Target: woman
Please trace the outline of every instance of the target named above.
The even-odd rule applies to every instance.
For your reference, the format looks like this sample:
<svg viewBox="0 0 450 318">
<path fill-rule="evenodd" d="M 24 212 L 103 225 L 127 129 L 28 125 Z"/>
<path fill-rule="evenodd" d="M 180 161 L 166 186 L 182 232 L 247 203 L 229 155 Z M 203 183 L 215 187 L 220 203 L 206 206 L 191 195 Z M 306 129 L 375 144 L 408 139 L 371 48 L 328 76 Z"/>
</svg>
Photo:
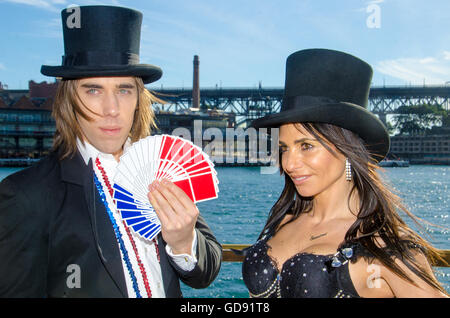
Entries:
<svg viewBox="0 0 450 318">
<path fill-rule="evenodd" d="M 383 184 L 376 171 L 376 163 L 384 158 L 389 149 L 389 135 L 380 120 L 366 109 L 372 74 L 371 66 L 359 59 L 346 53 L 321 49 L 312 49 L 293 53 L 287 60 L 285 93 L 281 112 L 269 115 L 255 121 L 253 127 L 279 127 L 279 145 L 280 171 L 285 177 L 285 186 L 280 197 L 273 207 L 266 224 L 257 242 L 245 251 L 243 266 L 243 279 L 252 297 L 439 297 L 448 295 L 434 276 L 427 257 L 439 257 L 438 252 L 407 226 L 397 213 L 398 208 L 412 216 L 402 205 L 399 199 Z"/>
</svg>

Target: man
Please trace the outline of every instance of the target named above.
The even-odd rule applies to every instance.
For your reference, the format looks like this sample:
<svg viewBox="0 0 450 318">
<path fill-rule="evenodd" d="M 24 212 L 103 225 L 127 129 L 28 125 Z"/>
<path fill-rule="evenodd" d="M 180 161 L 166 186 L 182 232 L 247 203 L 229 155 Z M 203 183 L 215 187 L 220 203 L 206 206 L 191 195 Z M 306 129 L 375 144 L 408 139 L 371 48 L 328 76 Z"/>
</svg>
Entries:
<svg viewBox="0 0 450 318">
<path fill-rule="evenodd" d="M 209 285 L 218 274 L 221 261 L 221 248 L 194 204 L 182 190 L 169 181 L 149 185 L 148 197 L 161 222 L 161 233 L 152 242 L 142 239 L 129 229 L 121 219 L 112 201 L 110 187 L 121 155 L 131 143 L 149 135 L 154 122 L 151 103 L 156 100 L 143 85 L 157 80 L 163 75 L 159 67 L 139 63 L 139 45 L 142 13 L 127 8 L 103 6 L 72 7 L 62 11 L 65 51 L 62 66 L 42 66 L 42 74 L 63 78 L 55 97 L 53 110 L 56 126 L 53 152 L 34 166 L 7 177 L 0 185 L 0 297 L 181 297 L 179 279 L 194 288 L 203 288 Z"/>
</svg>

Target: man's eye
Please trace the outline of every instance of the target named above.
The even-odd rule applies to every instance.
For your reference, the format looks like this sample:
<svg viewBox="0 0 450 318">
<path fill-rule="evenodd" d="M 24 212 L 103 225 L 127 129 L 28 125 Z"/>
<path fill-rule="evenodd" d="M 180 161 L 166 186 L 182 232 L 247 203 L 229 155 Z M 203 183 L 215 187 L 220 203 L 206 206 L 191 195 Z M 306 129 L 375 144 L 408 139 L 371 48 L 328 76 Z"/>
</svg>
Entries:
<svg viewBox="0 0 450 318">
<path fill-rule="evenodd" d="M 279 149 L 279 153 L 283 153 L 286 152 L 286 147 L 284 147 L 280 146 Z"/>
<path fill-rule="evenodd" d="M 301 148 L 303 150 L 309 150 L 314 147 L 310 144 L 308 143 L 302 143 Z"/>
<path fill-rule="evenodd" d="M 128 89 L 120 89 L 119 92 L 121 94 L 127 95 L 132 94 L 132 91 Z"/>
<path fill-rule="evenodd" d="M 93 88 L 92 88 L 86 91 L 88 92 L 86 93 L 91 94 L 97 94 L 98 92 L 98 90 Z"/>
</svg>

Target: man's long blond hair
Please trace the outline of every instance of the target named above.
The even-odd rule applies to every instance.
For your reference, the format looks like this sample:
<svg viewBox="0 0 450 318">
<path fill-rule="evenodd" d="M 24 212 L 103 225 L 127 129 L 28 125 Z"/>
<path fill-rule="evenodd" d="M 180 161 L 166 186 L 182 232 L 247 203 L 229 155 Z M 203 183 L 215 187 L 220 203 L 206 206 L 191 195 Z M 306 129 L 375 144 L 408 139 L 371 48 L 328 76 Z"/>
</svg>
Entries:
<svg viewBox="0 0 450 318">
<path fill-rule="evenodd" d="M 81 116 L 87 120 L 93 120 L 82 109 L 79 103 L 81 100 L 77 93 L 78 79 L 71 80 L 67 79 L 60 82 L 58 86 L 53 104 L 52 116 L 55 120 L 56 126 L 56 130 L 53 142 L 53 150 L 58 152 L 60 160 L 69 157 L 73 157 L 77 150 L 77 138 L 84 140 L 80 125 L 76 116 Z M 132 127 L 129 135 L 131 142 L 135 142 L 142 138 L 149 136 L 154 128 L 156 128 L 155 117 L 152 107 L 152 103 L 165 103 L 153 95 L 146 89 L 141 78 L 135 76 L 135 80 L 138 94 L 138 99 Z"/>
</svg>

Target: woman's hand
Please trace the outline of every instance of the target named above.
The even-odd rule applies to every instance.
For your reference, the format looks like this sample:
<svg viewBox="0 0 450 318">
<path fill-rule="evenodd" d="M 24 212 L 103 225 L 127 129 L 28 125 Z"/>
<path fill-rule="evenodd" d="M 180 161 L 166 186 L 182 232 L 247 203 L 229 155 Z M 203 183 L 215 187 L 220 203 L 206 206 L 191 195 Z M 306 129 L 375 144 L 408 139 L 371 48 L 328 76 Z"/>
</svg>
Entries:
<svg viewBox="0 0 450 318">
<path fill-rule="evenodd" d="M 172 249 L 173 254 L 191 254 L 192 243 L 194 238 L 195 233 L 194 229 L 199 213 L 199 211 L 196 206 L 183 190 L 170 181 L 164 180 L 160 182 L 156 181 L 149 185 L 149 190 L 148 197 L 151 204 L 155 210 L 158 217 L 161 223 L 161 230 L 163 238 Z"/>
</svg>

